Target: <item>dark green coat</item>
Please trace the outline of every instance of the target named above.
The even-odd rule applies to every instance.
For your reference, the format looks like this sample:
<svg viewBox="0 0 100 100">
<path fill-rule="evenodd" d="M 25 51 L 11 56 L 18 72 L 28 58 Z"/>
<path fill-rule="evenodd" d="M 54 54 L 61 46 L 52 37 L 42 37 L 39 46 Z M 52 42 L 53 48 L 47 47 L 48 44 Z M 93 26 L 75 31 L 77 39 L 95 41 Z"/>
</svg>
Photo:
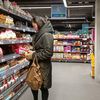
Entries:
<svg viewBox="0 0 100 100">
<path fill-rule="evenodd" d="M 50 35 L 49 31 L 51 31 L 51 29 L 49 25 L 47 24 L 49 23 L 45 24 L 39 32 L 34 35 L 33 36 L 33 43 L 32 41 L 33 47 L 35 43 L 35 49 L 36 53 L 35 53 L 37 56 L 39 63 L 43 78 L 43 86 L 46 88 L 51 88 L 52 82 L 52 69 L 51 58 L 53 54 L 53 37 L 51 33 Z M 33 56 L 34 58 L 34 55 Z"/>
</svg>

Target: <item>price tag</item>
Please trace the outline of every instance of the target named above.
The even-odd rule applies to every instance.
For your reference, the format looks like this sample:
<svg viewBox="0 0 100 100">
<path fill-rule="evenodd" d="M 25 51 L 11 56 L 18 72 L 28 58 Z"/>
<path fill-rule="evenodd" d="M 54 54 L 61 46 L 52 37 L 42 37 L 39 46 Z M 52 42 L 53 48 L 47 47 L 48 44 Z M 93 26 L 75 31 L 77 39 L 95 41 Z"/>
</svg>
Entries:
<svg viewBox="0 0 100 100">
<path fill-rule="evenodd" d="M 0 60 L 3 62 L 6 60 L 4 59 Z"/>
<path fill-rule="evenodd" d="M 20 28 L 16 27 L 17 30 Z"/>
<path fill-rule="evenodd" d="M 83 38 L 83 40 L 87 40 L 87 38 Z"/>
<path fill-rule="evenodd" d="M 20 41 L 20 43 L 23 43 L 23 41 Z"/>
<path fill-rule="evenodd" d="M 16 71 L 18 70 L 14 70 L 14 73 L 18 72 Z"/>
<path fill-rule="evenodd" d="M 87 45 L 84 45 L 84 47 L 87 47 Z"/>
<path fill-rule="evenodd" d="M 21 67 L 24 68 L 24 66 Z"/>
<path fill-rule="evenodd" d="M 21 83 L 23 80 L 25 79 L 21 79 Z"/>
<path fill-rule="evenodd" d="M 6 78 L 6 75 L 5 75 L 1 78 L 4 79 Z"/>
<path fill-rule="evenodd" d="M 14 41 L 10 42 L 13 44 L 16 42 Z"/>
<path fill-rule="evenodd" d="M 23 32 L 25 32 L 25 29 L 23 29 Z"/>
<path fill-rule="evenodd" d="M 8 26 L 8 28 L 11 28 L 11 26 Z"/>
<path fill-rule="evenodd" d="M 13 56 L 13 58 L 16 58 L 16 56 Z"/>
<path fill-rule="evenodd" d="M 3 41 L 0 41 L 0 44 L 3 44 Z"/>
<path fill-rule="evenodd" d="M 19 96 L 20 96 L 21 93 L 16 94 Z"/>
<path fill-rule="evenodd" d="M 31 29 L 29 28 L 26 29 L 29 31 L 31 31 Z"/>
</svg>

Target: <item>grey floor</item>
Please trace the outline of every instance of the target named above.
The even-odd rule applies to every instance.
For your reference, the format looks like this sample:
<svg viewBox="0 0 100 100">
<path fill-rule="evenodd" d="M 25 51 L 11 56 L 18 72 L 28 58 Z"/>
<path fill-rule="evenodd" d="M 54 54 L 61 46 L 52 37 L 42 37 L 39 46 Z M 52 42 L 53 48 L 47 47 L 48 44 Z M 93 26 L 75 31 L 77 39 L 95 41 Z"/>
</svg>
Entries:
<svg viewBox="0 0 100 100">
<path fill-rule="evenodd" d="M 100 83 L 97 82 L 90 77 L 90 64 L 70 63 L 53 63 L 53 85 L 51 89 L 50 88 L 50 93 L 49 100 L 100 100 Z M 20 98 L 19 100 L 33 100 L 32 95 L 30 89 L 28 89 Z M 39 92 L 39 100 L 41 100 L 41 96 L 40 95 L 41 93 Z"/>
</svg>

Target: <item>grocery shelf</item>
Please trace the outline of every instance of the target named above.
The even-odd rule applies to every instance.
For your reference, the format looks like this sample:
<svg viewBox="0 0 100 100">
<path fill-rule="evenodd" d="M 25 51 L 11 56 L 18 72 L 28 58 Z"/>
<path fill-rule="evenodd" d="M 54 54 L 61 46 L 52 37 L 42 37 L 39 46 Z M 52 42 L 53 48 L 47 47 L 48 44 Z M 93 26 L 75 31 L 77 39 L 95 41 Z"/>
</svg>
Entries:
<svg viewBox="0 0 100 100">
<path fill-rule="evenodd" d="M 80 40 L 85 41 L 89 40 L 89 38 L 83 38 Z"/>
<path fill-rule="evenodd" d="M 54 38 L 54 40 L 80 40 L 80 38 Z"/>
<path fill-rule="evenodd" d="M 91 52 L 79 52 L 82 54 L 89 54 Z"/>
<path fill-rule="evenodd" d="M 74 62 L 79 63 L 90 63 L 90 60 L 84 60 L 78 59 L 74 59 L 68 60 L 67 58 L 67 62 L 69 62 L 73 63 L 71 62 L 76 63 Z"/>
<path fill-rule="evenodd" d="M 56 58 L 52 58 L 52 60 L 50 61 L 55 62 L 67 62 L 67 59 L 63 58 L 62 59 L 58 58 L 60 59 Z"/>
<path fill-rule="evenodd" d="M 0 94 L 0 97 L 3 96 L 5 97 L 8 96 L 11 91 L 13 91 L 14 88 L 23 81 L 25 80 L 27 74 L 26 74 L 24 75 L 23 75 L 11 86 L 3 92 Z"/>
<path fill-rule="evenodd" d="M 10 67 L 10 68 L 6 70 L 1 72 L 0 75 L 0 81 L 15 73 L 20 70 L 24 68 L 30 64 L 28 63 L 30 62 L 26 61 L 20 64 L 14 65 L 16 66 Z"/>
<path fill-rule="evenodd" d="M 66 58 L 52 58 L 52 60 L 66 60 Z"/>
<path fill-rule="evenodd" d="M 11 12 L 13 11 L 11 11 L 0 6 L 0 11 L 2 11 L 4 13 L 9 15 L 18 19 L 22 20 L 26 21 L 25 20 L 29 22 L 31 22 L 31 18 L 17 13 L 18 14 Z"/>
<path fill-rule="evenodd" d="M 9 40 L 4 39 L 6 40 L 0 40 L 0 45 L 11 44 L 24 43 L 28 43 L 32 42 L 32 39 L 7 39 Z"/>
<path fill-rule="evenodd" d="M 53 51 L 53 53 L 82 53 L 80 52 L 75 52 L 69 51 L 71 52 L 61 51 Z"/>
<path fill-rule="evenodd" d="M 0 63 L 5 62 L 9 60 L 10 60 L 20 57 L 20 55 L 18 54 L 14 54 L 16 53 L 12 54 L 6 55 L 0 58 Z"/>
<path fill-rule="evenodd" d="M 75 52 L 71 51 L 71 52 L 59 51 L 53 51 L 53 53 L 76 53 L 83 54 L 81 53 L 88 54 L 90 52 Z"/>
<path fill-rule="evenodd" d="M 28 87 L 27 83 L 26 85 L 25 83 L 22 88 L 20 88 L 13 98 L 10 100 L 16 100 L 25 92 Z"/>
<path fill-rule="evenodd" d="M 54 46 L 74 46 L 72 47 L 76 46 L 74 47 L 80 47 L 82 45 L 77 45 L 65 44 L 60 45 L 58 44 L 54 44 Z"/>
<path fill-rule="evenodd" d="M 9 25 L 1 24 L 0 25 L 1 28 L 6 28 L 18 31 L 29 32 L 35 32 L 33 33 L 37 32 L 32 28 L 26 27 L 27 26 L 21 27 L 17 27 Z"/>
<path fill-rule="evenodd" d="M 76 51 L 75 52 L 71 51 L 72 52 L 63 52 L 66 53 L 79 53 L 80 55 L 80 52 Z"/>
<path fill-rule="evenodd" d="M 85 45 L 80 46 L 82 47 L 89 47 L 91 45 L 89 44 Z"/>
<path fill-rule="evenodd" d="M 64 51 L 53 51 L 53 53 L 64 53 Z"/>
<path fill-rule="evenodd" d="M 56 59 L 52 59 L 52 62 L 61 62 L 59 61 L 63 62 L 61 61 L 65 62 L 78 63 L 90 63 L 90 60 L 86 60 L 76 59 L 70 59 L 70 60 L 66 58 L 62 59 L 54 58 Z"/>
</svg>

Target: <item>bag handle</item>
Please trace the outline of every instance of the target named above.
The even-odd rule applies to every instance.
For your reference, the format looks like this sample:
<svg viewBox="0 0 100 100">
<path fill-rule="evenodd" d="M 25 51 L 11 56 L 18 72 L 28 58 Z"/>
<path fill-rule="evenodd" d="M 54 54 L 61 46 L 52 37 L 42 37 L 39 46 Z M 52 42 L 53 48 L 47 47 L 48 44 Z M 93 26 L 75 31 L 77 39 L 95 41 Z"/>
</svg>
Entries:
<svg viewBox="0 0 100 100">
<path fill-rule="evenodd" d="M 36 55 L 34 55 L 33 62 L 32 64 L 36 64 L 38 67 L 38 69 L 41 68 L 37 65 L 40 65 L 38 63 L 38 59 Z"/>
</svg>

